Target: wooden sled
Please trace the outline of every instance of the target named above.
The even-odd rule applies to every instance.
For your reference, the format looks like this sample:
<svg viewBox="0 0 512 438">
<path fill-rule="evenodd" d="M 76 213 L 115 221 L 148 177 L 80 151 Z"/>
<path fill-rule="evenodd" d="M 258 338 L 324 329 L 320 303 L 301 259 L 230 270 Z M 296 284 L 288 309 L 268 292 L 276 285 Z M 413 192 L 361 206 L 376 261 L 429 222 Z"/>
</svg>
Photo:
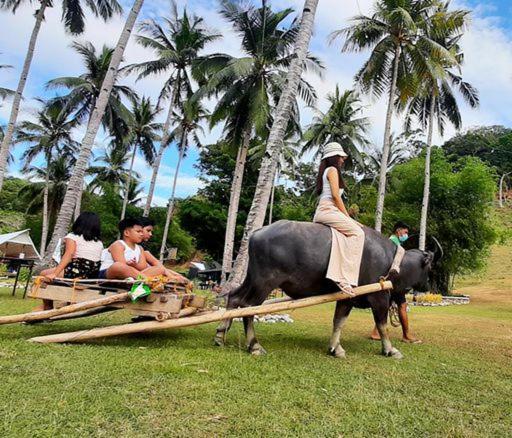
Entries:
<svg viewBox="0 0 512 438">
<path fill-rule="evenodd" d="M 0 317 L 0 325 L 21 322 L 32 322 L 46 320 L 51 321 L 88 316 L 106 311 L 121 309 L 128 309 L 133 315 L 150 317 L 160 321 L 179 317 L 187 308 L 186 315 L 206 307 L 206 298 L 191 293 L 191 285 L 184 282 L 150 280 L 148 284 L 152 290 L 151 294 L 135 302 L 131 301 L 128 291 L 134 282 L 115 282 L 102 280 L 92 281 L 74 281 L 61 278 L 50 285 L 36 279 L 28 296 L 32 298 L 50 300 L 54 301 L 54 309 L 17 315 Z"/>
</svg>

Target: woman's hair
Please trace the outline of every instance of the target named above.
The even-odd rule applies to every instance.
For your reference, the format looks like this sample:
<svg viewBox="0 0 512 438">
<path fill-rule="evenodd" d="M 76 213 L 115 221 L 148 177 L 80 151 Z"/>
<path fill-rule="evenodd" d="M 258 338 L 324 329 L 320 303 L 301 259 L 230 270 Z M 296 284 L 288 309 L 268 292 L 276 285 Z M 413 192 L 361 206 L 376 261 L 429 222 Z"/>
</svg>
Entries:
<svg viewBox="0 0 512 438">
<path fill-rule="evenodd" d="M 328 157 L 321 160 L 319 170 L 317 177 L 316 191 L 319 196 L 322 192 L 323 188 L 323 176 L 325 171 L 328 167 L 332 167 L 336 168 L 338 172 L 339 186 L 340 189 L 345 189 L 346 186 L 341 174 L 341 170 L 342 164 L 340 156 L 336 155 L 337 156 Z"/>
<path fill-rule="evenodd" d="M 101 236 L 101 228 L 100 219 L 98 215 L 94 213 L 90 212 L 82 212 L 73 224 L 72 229 L 73 234 L 77 235 L 81 235 L 86 241 L 99 241 Z"/>
</svg>

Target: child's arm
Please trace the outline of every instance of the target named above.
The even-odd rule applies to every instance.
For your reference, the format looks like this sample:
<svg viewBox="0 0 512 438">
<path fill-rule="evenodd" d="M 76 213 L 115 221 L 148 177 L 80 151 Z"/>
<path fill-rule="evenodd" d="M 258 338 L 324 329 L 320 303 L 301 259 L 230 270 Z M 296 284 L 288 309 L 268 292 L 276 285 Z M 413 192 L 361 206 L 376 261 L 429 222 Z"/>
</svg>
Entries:
<svg viewBox="0 0 512 438">
<path fill-rule="evenodd" d="M 52 273 L 45 275 L 46 279 L 53 281 L 55 278 L 59 278 L 62 273 L 71 261 L 73 257 L 73 255 L 76 251 L 76 243 L 73 239 L 67 238 L 65 240 L 65 251 L 61 259 L 61 261 Z"/>
<path fill-rule="evenodd" d="M 147 263 L 152 266 L 156 266 L 160 265 L 160 261 L 148 251 L 146 250 L 145 249 L 144 253 Z"/>
<path fill-rule="evenodd" d="M 141 247 L 140 257 L 139 261 L 132 265 L 134 268 L 140 271 L 142 271 L 147 268 L 148 268 L 149 265 L 145 255 L 145 251 Z"/>
<path fill-rule="evenodd" d="M 123 245 L 117 242 L 114 242 L 108 249 L 112 256 L 112 258 L 114 262 L 121 263 L 127 265 L 128 265 L 127 261 L 125 258 L 124 253 L 124 249 Z"/>
</svg>

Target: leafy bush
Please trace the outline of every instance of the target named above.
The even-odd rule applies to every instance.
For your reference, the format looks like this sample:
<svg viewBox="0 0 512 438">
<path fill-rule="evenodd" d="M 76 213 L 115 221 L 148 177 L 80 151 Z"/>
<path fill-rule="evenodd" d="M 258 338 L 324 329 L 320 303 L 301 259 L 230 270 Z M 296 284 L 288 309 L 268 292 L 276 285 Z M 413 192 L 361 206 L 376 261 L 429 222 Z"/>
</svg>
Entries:
<svg viewBox="0 0 512 438">
<path fill-rule="evenodd" d="M 497 231 L 492 216 L 492 206 L 495 190 L 495 176 L 492 170 L 478 158 L 470 157 L 463 158 L 454 163 L 450 163 L 441 149 L 435 148 L 432 152 L 431 186 L 427 234 L 436 237 L 443 247 L 444 255 L 434 274 L 434 288 L 439 292 L 448 293 L 450 289 L 455 275 L 465 274 L 483 267 L 491 244 L 496 241 Z M 417 230 L 419 225 L 423 187 L 424 155 L 395 168 L 391 174 L 384 217 L 388 232 L 396 220 L 404 220 Z"/>
</svg>

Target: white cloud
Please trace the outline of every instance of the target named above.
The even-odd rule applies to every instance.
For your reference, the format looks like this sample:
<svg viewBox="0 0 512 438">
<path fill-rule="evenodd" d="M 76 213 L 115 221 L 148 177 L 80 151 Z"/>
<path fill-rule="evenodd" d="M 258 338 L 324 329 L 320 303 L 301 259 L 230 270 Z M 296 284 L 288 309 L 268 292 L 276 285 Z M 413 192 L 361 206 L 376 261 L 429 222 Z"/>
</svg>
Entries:
<svg viewBox="0 0 512 438">
<path fill-rule="evenodd" d="M 512 112 L 509 107 L 512 96 L 512 38 L 503 28 L 492 3 L 482 1 L 473 14 L 473 23 L 461 41 L 465 54 L 464 78 L 479 89 L 482 103 L 478 110 L 472 110 L 461 104 L 464 128 L 478 124 L 499 124 L 512 125 Z M 64 33 L 58 6 L 50 9 L 43 24 L 26 90 L 26 98 L 22 105 L 22 118 L 29 116 L 28 109 L 34 106 L 30 97 L 44 95 L 44 82 L 53 77 L 80 74 L 83 69 L 81 59 L 69 46 L 73 40 L 90 41 L 99 49 L 105 43 L 112 46 L 117 40 L 124 22 L 123 17 L 118 17 L 106 24 L 88 14 L 86 33 L 78 39 Z M 341 89 L 353 87 L 353 76 L 369 53 L 341 54 L 338 47 L 327 45 L 327 37 L 332 31 L 347 26 L 349 18 L 359 13 L 370 14 L 373 0 L 360 0 L 348 2 L 337 0 L 322 0 L 319 5 L 311 51 L 320 56 L 327 66 L 324 80 L 309 75 L 319 94 L 318 108 L 325 110 L 327 105 L 325 97 L 338 83 Z M 0 71 L 0 83 L 11 88 L 15 88 L 33 23 L 33 8 L 26 3 L 19 10 L 16 15 L 4 12 L 0 13 L 0 26 L 3 35 L 9 35 L 2 42 L 0 63 L 14 65 L 14 69 Z M 236 56 L 240 54 L 240 40 L 216 11 L 217 2 L 213 0 L 180 0 L 181 5 L 187 5 L 188 10 L 202 16 L 208 26 L 222 34 L 224 38 L 208 46 L 207 52 L 225 52 Z M 376 145 L 381 145 L 386 105 L 385 98 L 375 101 L 365 97 L 366 115 L 370 117 L 372 125 L 371 138 Z M 163 83 L 163 77 L 153 77 L 137 82 L 131 77 L 123 78 L 122 82 L 135 86 L 139 93 L 156 98 Z M 146 1 L 142 16 L 158 18 L 167 15 L 169 6 L 166 0 Z M 132 37 L 126 51 L 124 60 L 128 63 L 152 58 L 152 54 L 135 43 Z M 201 186 L 189 166 L 179 180 L 178 191 L 189 194 Z M 174 169 L 170 168 L 164 171 L 158 183 L 158 196 L 170 189 Z M 273 0 L 275 8 L 292 7 L 300 13 L 303 5 L 303 0 Z M 204 140 L 206 144 L 215 140 L 220 134 L 220 127 L 207 134 Z M 5 102 L 0 108 L 0 119 L 6 120 L 11 106 Z M 313 113 L 310 109 L 303 109 L 303 123 L 309 123 Z M 400 121 L 395 119 L 393 129 L 398 132 L 401 128 Z M 457 0 L 455 5 L 467 6 L 463 0 Z M 81 139 L 82 131 L 77 133 L 77 139 Z M 453 130 L 448 130 L 447 136 L 453 134 Z M 97 144 L 104 143 L 100 137 Z"/>
</svg>

